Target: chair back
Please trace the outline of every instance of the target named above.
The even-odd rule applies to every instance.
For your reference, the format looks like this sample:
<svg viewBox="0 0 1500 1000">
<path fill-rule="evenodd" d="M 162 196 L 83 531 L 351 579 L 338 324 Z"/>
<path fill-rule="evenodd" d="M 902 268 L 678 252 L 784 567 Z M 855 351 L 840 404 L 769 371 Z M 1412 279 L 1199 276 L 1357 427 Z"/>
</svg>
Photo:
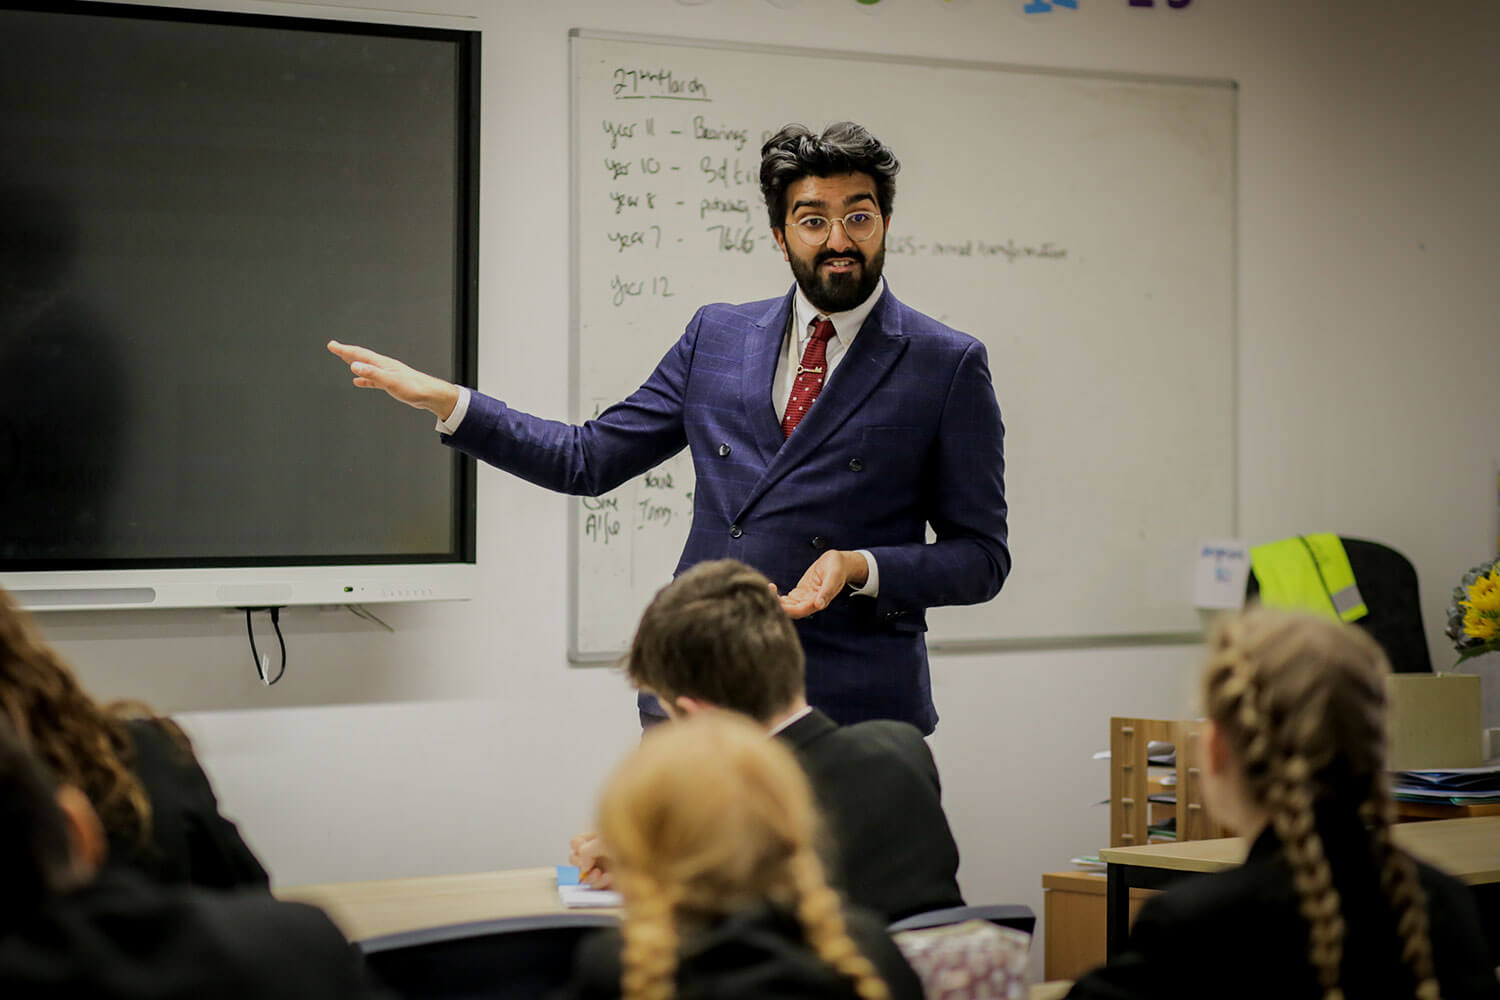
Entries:
<svg viewBox="0 0 1500 1000">
<path fill-rule="evenodd" d="M 979 919 L 896 932 L 891 936 L 921 981 L 926 1000 L 1024 1000 L 1027 994 L 1026 971 L 1031 939 L 1028 933 Z"/>
<path fill-rule="evenodd" d="M 416 930 L 366 939 L 356 944 L 369 971 L 392 992 L 409 1000 L 543 1000 L 570 980 L 575 949 L 585 934 L 618 924 L 617 918 L 606 914 L 565 913 L 489 920 Z"/>
<path fill-rule="evenodd" d="M 1369 633 L 1385 651 L 1396 673 L 1433 672 L 1432 663 L 1423 624 L 1420 596 L 1416 571 L 1410 560 L 1397 550 L 1377 542 L 1340 536 L 1355 582 L 1368 613 L 1354 623 Z M 1247 599 L 1259 594 L 1259 582 L 1252 570 L 1247 583 Z"/>
<path fill-rule="evenodd" d="M 986 904 L 944 908 L 911 915 L 889 925 L 888 931 L 894 933 L 902 931 L 931 928 L 962 923 L 966 921 L 979 920 L 1019 931 L 1029 936 L 1034 932 L 1036 917 L 1030 907 L 1023 904 Z"/>
</svg>

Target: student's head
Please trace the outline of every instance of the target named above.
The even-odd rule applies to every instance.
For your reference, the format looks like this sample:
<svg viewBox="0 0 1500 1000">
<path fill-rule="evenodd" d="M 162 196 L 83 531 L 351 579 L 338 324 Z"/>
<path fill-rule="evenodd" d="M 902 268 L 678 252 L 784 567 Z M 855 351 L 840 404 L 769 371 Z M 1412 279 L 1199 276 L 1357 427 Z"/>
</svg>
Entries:
<svg viewBox="0 0 1500 1000">
<path fill-rule="evenodd" d="M 1291 865 L 1309 932 L 1309 957 L 1327 996 L 1337 988 L 1342 949 L 1343 921 L 1321 831 L 1366 828 L 1382 870 L 1381 882 L 1402 929 L 1409 964 L 1425 996 L 1435 992 L 1423 894 L 1410 861 L 1390 845 L 1393 805 L 1386 777 L 1386 656 L 1374 640 L 1357 627 L 1300 613 L 1255 608 L 1222 621 L 1210 638 L 1203 684 L 1205 710 L 1209 720 L 1205 790 L 1210 810 L 1245 827 L 1244 817 L 1262 818 L 1272 827 Z"/>
<path fill-rule="evenodd" d="M 1305 614 L 1256 608 L 1222 622 L 1209 641 L 1209 661 L 1203 677 L 1204 710 L 1215 728 L 1213 734 L 1230 753 L 1243 791 L 1255 806 L 1268 810 L 1292 783 L 1323 809 L 1342 808 L 1352 815 L 1383 791 L 1386 752 L 1385 727 L 1387 659 L 1378 645 L 1363 631 L 1334 621 Z"/>
<path fill-rule="evenodd" d="M 150 805 L 129 763 L 133 749 L 118 712 L 100 706 L 87 694 L 60 655 L 46 642 L 32 619 L 4 589 L 0 587 L 0 717 L 7 721 L 24 746 L 41 761 L 60 784 L 80 789 L 88 796 L 107 828 L 144 839 L 150 827 Z"/>
<path fill-rule="evenodd" d="M 819 309 L 828 313 L 850 310 L 869 296 L 878 285 L 883 267 L 886 231 L 891 217 L 899 163 L 893 153 L 861 125 L 840 121 L 818 134 L 799 124 L 787 124 L 763 145 L 760 180 L 772 231 L 805 295 Z"/>
<path fill-rule="evenodd" d="M 57 788 L 40 763 L 26 750 L 8 723 L 0 718 L 0 886 L 0 924 L 21 919 L 49 896 L 69 889 L 90 877 L 104 857 L 104 838 L 95 815 L 82 792 L 70 787 Z"/>
<path fill-rule="evenodd" d="M 808 781 L 790 751 L 734 712 L 708 712 L 652 732 L 612 776 L 601 797 L 597 829 L 607 843 L 626 907 L 623 994 L 628 1000 L 663 1000 L 671 995 L 681 932 L 708 927 L 730 913 L 764 903 L 795 914 L 812 949 L 834 971 L 853 982 L 862 1000 L 884 1000 L 888 992 L 871 965 L 848 938 L 837 895 L 826 884 L 815 846 L 818 819 Z"/>
<path fill-rule="evenodd" d="M 685 698 L 740 712 L 766 724 L 804 697 L 804 656 L 796 631 L 764 575 L 733 559 L 699 563 L 659 591 L 645 611 L 634 636 L 625 667 L 633 685 L 656 694 L 670 711 L 675 711 L 678 699 Z"/>
</svg>

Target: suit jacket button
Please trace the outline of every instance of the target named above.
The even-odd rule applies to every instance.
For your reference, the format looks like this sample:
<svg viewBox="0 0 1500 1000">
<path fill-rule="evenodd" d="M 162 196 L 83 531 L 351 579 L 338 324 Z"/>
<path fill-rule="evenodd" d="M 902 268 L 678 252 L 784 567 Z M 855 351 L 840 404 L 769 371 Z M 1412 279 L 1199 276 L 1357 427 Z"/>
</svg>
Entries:
<svg viewBox="0 0 1500 1000">
<path fill-rule="evenodd" d="M 827 540 L 821 536 L 815 536 L 810 541 L 811 548 L 821 551 L 827 548 L 828 544 Z"/>
<path fill-rule="evenodd" d="M 730 536 L 737 539 L 741 537 L 743 533 L 741 528 L 736 524 L 730 526 L 729 532 Z"/>
<path fill-rule="evenodd" d="M 721 443 L 718 449 L 719 456 L 724 457 L 728 456 L 731 452 L 731 446 L 727 443 Z"/>
<path fill-rule="evenodd" d="M 862 460 L 858 458 L 853 458 L 848 462 L 848 467 L 851 471 L 858 472 L 864 468 Z"/>
</svg>

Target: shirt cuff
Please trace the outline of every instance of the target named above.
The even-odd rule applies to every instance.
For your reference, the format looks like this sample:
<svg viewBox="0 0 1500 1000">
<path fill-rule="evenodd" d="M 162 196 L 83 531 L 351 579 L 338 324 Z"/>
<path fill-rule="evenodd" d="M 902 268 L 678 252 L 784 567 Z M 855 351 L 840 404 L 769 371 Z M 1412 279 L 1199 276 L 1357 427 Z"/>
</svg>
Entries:
<svg viewBox="0 0 1500 1000">
<path fill-rule="evenodd" d="M 856 551 L 865 557 L 868 567 L 868 575 L 865 584 L 861 587 L 851 587 L 851 594 L 860 596 L 879 597 L 879 573 L 878 564 L 871 551 L 861 549 Z"/>
<path fill-rule="evenodd" d="M 466 414 L 470 401 L 470 390 L 466 387 L 458 386 L 459 396 L 454 408 L 447 420 L 438 420 L 435 428 L 438 432 L 449 435 L 456 433 Z"/>
</svg>

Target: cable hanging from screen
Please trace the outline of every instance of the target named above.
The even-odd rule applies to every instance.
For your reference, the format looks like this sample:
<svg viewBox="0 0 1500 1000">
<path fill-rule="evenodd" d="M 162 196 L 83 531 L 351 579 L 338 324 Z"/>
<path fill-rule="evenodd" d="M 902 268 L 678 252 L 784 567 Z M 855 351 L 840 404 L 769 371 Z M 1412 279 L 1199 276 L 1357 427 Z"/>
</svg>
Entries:
<svg viewBox="0 0 1500 1000">
<path fill-rule="evenodd" d="M 245 607 L 247 631 L 256 672 L 263 684 L 269 686 L 278 682 L 285 673 L 287 656 L 285 639 L 279 625 L 279 617 L 280 607 L 267 607 L 257 608 Z M 262 656 L 257 649 L 252 617 L 254 611 L 268 611 L 280 648 L 280 666 L 274 677 L 270 675 L 270 655 Z"/>
<path fill-rule="evenodd" d="M 364 606 L 351 604 L 345 606 L 350 612 L 361 619 L 376 625 L 388 632 L 394 633 L 395 629 Z"/>
</svg>

